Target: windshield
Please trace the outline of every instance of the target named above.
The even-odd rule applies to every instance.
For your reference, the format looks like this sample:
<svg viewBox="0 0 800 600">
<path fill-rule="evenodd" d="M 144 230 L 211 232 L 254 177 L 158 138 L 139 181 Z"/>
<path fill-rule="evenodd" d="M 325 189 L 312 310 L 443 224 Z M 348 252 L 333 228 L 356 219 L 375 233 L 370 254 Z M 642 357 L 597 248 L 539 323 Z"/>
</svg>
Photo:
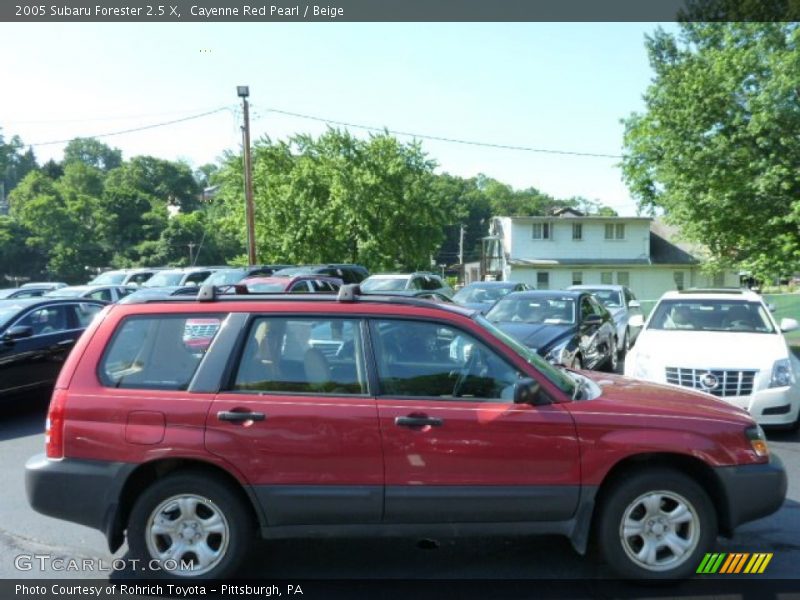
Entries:
<svg viewBox="0 0 800 600">
<path fill-rule="evenodd" d="M 13 300 L 0 302 L 0 329 L 4 328 L 9 322 L 17 316 L 24 307 L 24 305 L 18 303 Z"/>
<path fill-rule="evenodd" d="M 600 289 L 587 289 L 587 291 L 591 292 L 602 304 L 608 308 L 618 308 L 624 305 L 621 292 L 616 290 Z"/>
<path fill-rule="evenodd" d="M 453 298 L 457 303 L 493 303 L 504 296 L 508 294 L 513 290 L 513 286 L 506 287 L 498 286 L 488 286 L 484 287 L 478 286 L 467 286 L 456 293 Z"/>
<path fill-rule="evenodd" d="M 526 296 L 510 296 L 501 300 L 487 313 L 486 318 L 492 322 L 514 322 L 544 324 L 570 325 L 575 323 L 575 303 L 573 298 L 569 298 L 553 296 Z"/>
<path fill-rule="evenodd" d="M 360 284 L 361 290 L 369 292 L 378 291 L 401 291 L 405 289 L 408 279 L 404 277 L 398 277 L 396 278 L 371 278 L 364 281 Z"/>
<path fill-rule="evenodd" d="M 738 332 L 763 333 L 774 333 L 775 330 L 765 308 L 761 303 L 753 302 L 701 299 L 681 299 L 660 302 L 654 312 L 647 329 L 666 330 Z"/>
<path fill-rule="evenodd" d="M 123 272 L 107 272 L 99 275 L 89 282 L 91 285 L 121 285 L 127 275 Z"/>
<path fill-rule="evenodd" d="M 223 269 L 212 274 L 205 280 L 203 281 L 203 285 L 212 285 L 216 286 L 231 285 L 238 283 L 246 276 L 246 269 Z"/>
<path fill-rule="evenodd" d="M 162 271 L 154 275 L 143 284 L 143 287 L 162 287 L 175 286 L 179 285 L 183 276 L 183 272 L 177 271 Z"/>
<path fill-rule="evenodd" d="M 487 330 L 491 334 L 502 341 L 509 346 L 527 362 L 533 366 L 562 391 L 574 398 L 576 387 L 576 383 L 572 376 L 565 370 L 553 366 L 531 349 L 525 346 L 515 339 L 502 331 L 494 325 L 487 319 L 479 315 L 475 319 L 476 322 Z"/>
</svg>

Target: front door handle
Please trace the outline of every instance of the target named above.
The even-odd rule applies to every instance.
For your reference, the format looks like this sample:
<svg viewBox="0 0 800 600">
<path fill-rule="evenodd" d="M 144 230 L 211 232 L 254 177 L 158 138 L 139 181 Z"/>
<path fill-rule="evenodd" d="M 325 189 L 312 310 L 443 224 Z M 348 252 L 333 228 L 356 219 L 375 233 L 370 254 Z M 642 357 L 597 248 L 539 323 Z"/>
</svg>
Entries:
<svg viewBox="0 0 800 600">
<path fill-rule="evenodd" d="M 395 417 L 395 425 L 405 427 L 413 428 L 417 427 L 432 426 L 438 427 L 443 425 L 444 421 L 441 418 L 417 416 L 407 416 L 403 417 Z"/>
<path fill-rule="evenodd" d="M 232 411 L 218 411 L 217 416 L 218 420 L 223 421 L 233 422 L 256 421 L 263 421 L 266 417 L 264 413 L 256 412 Z"/>
</svg>

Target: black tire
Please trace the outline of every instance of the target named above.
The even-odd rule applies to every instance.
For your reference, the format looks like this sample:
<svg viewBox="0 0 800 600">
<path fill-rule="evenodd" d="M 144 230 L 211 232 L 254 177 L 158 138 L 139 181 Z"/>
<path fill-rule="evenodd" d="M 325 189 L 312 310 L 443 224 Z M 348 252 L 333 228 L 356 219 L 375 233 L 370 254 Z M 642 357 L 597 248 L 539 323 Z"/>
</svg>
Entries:
<svg viewBox="0 0 800 600">
<path fill-rule="evenodd" d="M 628 329 L 626 329 L 624 335 L 622 343 L 618 347 L 618 361 L 623 361 L 631 347 L 630 340 L 630 333 Z"/>
<path fill-rule="evenodd" d="M 596 534 L 603 557 L 612 569 L 623 577 L 631 579 L 658 580 L 683 579 L 693 574 L 705 553 L 710 552 L 715 544 L 718 530 L 717 515 L 707 494 L 696 481 L 678 472 L 668 469 L 655 469 L 648 471 L 639 471 L 625 476 L 610 489 L 599 510 Z M 622 527 L 627 522 L 627 533 Z"/>
<path fill-rule="evenodd" d="M 127 536 L 131 557 L 138 560 L 148 576 L 180 579 L 207 578 L 227 578 L 234 574 L 248 554 L 254 537 L 255 526 L 250 507 L 224 480 L 204 472 L 186 471 L 159 479 L 144 491 L 135 503 L 128 520 Z M 181 560 L 194 563 L 191 569 L 174 568 Z M 171 557 L 174 563 L 151 566 L 151 561 L 165 560 Z M 160 550 L 164 553 L 161 557 L 156 553 Z"/>
<path fill-rule="evenodd" d="M 617 372 L 618 364 L 618 352 L 616 340 L 616 336 L 611 336 L 609 341 L 608 356 L 603 366 L 606 371 L 613 373 Z"/>
</svg>

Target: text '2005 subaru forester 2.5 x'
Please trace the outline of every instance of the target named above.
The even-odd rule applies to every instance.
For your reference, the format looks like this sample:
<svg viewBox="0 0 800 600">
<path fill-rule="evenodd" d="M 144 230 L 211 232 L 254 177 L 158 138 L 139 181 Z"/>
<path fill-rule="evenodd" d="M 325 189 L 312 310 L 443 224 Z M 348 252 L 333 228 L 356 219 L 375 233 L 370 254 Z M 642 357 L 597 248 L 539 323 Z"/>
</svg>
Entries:
<svg viewBox="0 0 800 600">
<path fill-rule="evenodd" d="M 564 534 L 581 554 L 592 535 L 606 560 L 621 576 L 633 578 L 681 578 L 692 574 L 719 534 L 730 535 L 739 524 L 776 512 L 785 498 L 787 480 L 781 461 L 770 453 L 761 430 L 745 412 L 707 395 L 604 374 L 555 368 L 493 326 L 477 312 L 412 298 L 360 296 L 357 286 L 344 286 L 338 296 L 217 295 L 209 286 L 195 298 L 174 297 L 106 307 L 79 341 L 61 372 L 49 409 L 45 454 L 31 458 L 25 467 L 29 501 L 38 512 L 101 529 L 113 551 L 127 538 L 131 555 L 144 563 L 173 561 L 175 577 L 226 577 L 237 571 L 257 535 L 265 538 L 345 535 Z"/>
</svg>

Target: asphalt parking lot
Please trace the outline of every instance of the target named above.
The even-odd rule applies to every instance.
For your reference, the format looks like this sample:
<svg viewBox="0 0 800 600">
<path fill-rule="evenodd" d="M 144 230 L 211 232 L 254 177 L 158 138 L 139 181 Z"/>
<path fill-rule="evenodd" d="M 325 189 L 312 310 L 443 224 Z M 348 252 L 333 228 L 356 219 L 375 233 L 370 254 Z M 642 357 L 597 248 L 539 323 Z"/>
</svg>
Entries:
<svg viewBox="0 0 800 600">
<path fill-rule="evenodd" d="M 532 538 L 461 538 L 430 540 L 407 539 L 284 541 L 259 544 L 242 575 L 263 580 L 384 580 L 513 581 L 524 590 L 528 585 L 532 591 L 543 580 L 581 580 L 590 589 L 589 583 L 613 576 L 600 561 L 579 557 L 565 539 L 554 537 Z M 46 401 L 40 401 L 23 408 L 3 408 L 0 412 L 0 479 L 3 489 L 0 499 L 0 579 L 74 578 L 79 579 L 112 579 L 131 574 L 111 571 L 114 559 L 125 556 L 126 546 L 112 556 L 107 550 L 103 534 L 91 529 L 42 516 L 30 509 L 25 498 L 23 466 L 28 457 L 43 450 L 43 429 Z M 717 550 L 721 552 L 773 552 L 774 557 L 763 577 L 778 579 L 796 579 L 796 590 L 800 591 L 800 511 L 800 438 L 797 434 L 771 433 L 771 449 L 783 459 L 789 474 L 788 498 L 779 513 L 741 527 L 732 540 L 719 539 Z M 94 559 L 106 571 L 97 572 L 56 570 L 52 565 L 18 558 L 34 556 L 69 559 Z M 474 590 L 477 596 L 486 594 L 479 585 Z"/>
</svg>

